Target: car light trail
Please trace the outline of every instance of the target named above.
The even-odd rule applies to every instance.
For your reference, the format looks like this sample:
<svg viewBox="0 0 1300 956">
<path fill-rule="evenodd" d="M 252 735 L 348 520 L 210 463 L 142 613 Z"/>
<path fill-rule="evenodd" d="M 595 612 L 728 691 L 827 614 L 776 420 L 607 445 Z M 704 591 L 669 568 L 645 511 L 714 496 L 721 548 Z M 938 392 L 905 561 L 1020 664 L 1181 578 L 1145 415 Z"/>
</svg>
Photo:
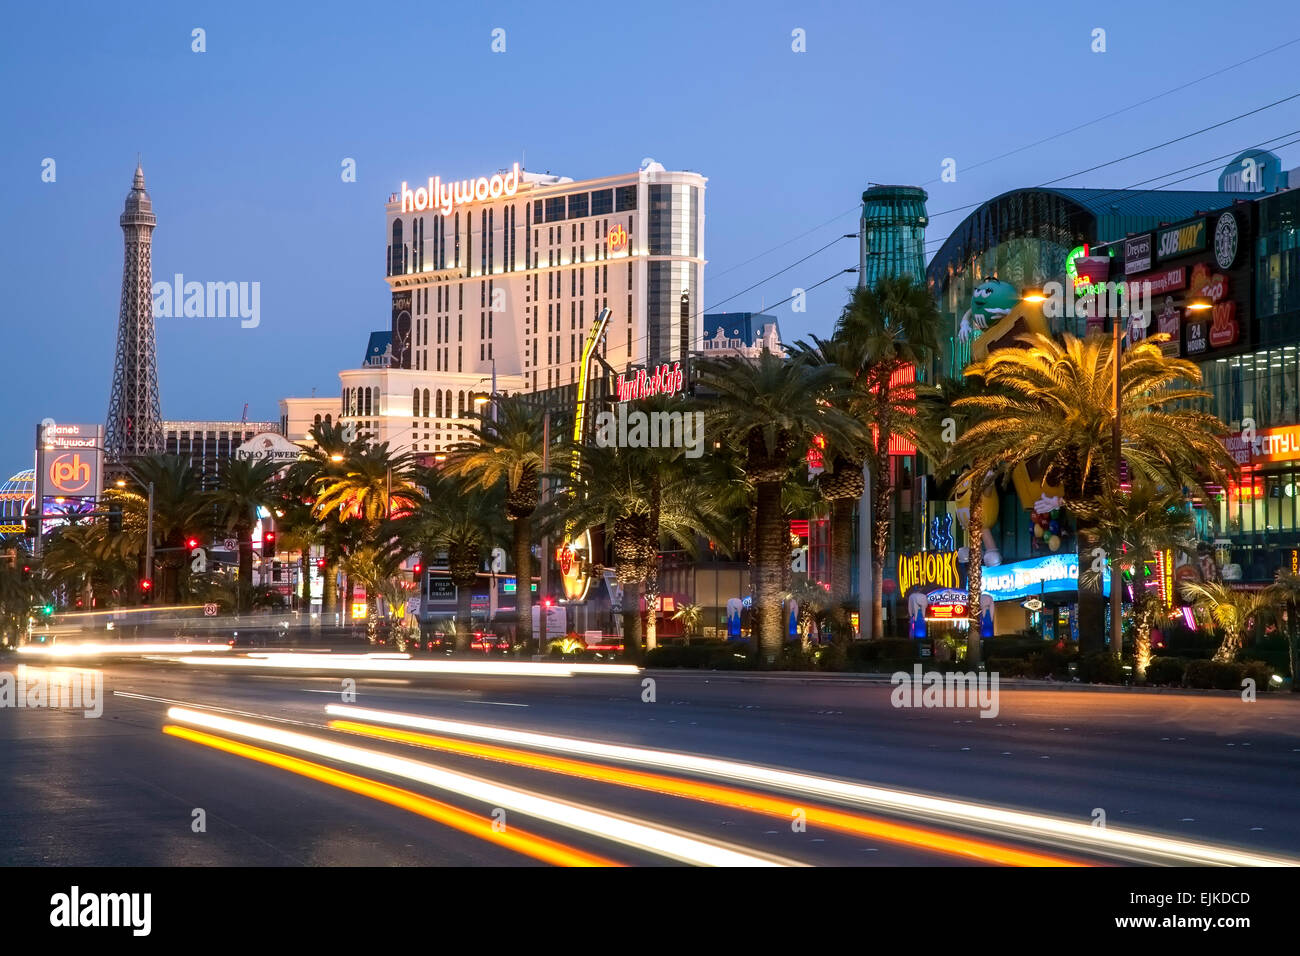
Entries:
<svg viewBox="0 0 1300 956">
<path fill-rule="evenodd" d="M 880 819 L 875 819 L 824 806 L 798 804 L 765 794 L 676 777 L 612 767 L 502 747 L 337 719 L 329 724 L 331 729 L 486 759 L 735 808 L 790 820 L 795 810 L 803 811 L 805 822 L 857 836 L 874 838 L 939 852 L 970 857 L 984 862 L 1020 866 L 1079 866 L 1079 862 Z"/>
<path fill-rule="evenodd" d="M 131 643 L 126 641 L 106 643 L 58 643 L 51 645 L 25 645 L 18 648 L 18 653 L 32 656 L 57 658 L 72 657 L 212 653 L 228 653 L 230 649 L 228 644 L 151 642 Z"/>
<path fill-rule="evenodd" d="M 1034 841 L 1046 841 L 1097 854 L 1137 861 L 1184 865 L 1255 866 L 1298 866 L 1300 860 L 1139 832 L 1097 827 L 1042 814 L 1008 809 L 715 758 L 579 739 L 330 703 L 325 710 L 333 716 L 382 723 L 540 749 L 718 777 L 772 788 L 810 794 L 855 805 L 932 820 L 943 820 L 961 827 L 986 827 Z"/>
<path fill-rule="evenodd" d="M 594 809 L 454 772 L 423 762 L 357 746 L 180 707 L 171 707 L 166 714 L 170 720 L 240 736 L 415 781 L 463 796 L 661 856 L 693 864 L 719 866 L 765 866 L 796 865 L 792 861 L 745 851 L 657 826 L 642 823 Z"/>
<path fill-rule="evenodd" d="M 272 766 L 418 814 L 434 821 L 542 861 L 561 866 L 621 866 L 615 862 L 548 839 L 511 828 L 501 831 L 494 830 L 491 822 L 461 809 L 416 793 L 319 764 L 185 727 L 165 725 L 162 733 Z"/>
<path fill-rule="evenodd" d="M 614 665 L 552 664 L 536 662 L 526 662 L 450 660 L 421 660 L 355 655 L 317 655 L 293 653 L 268 653 L 255 657 L 229 657 L 218 660 L 198 658 L 183 659 L 186 664 L 280 669 L 287 670 L 332 670 L 358 672 L 511 676 L 571 677 L 578 673 L 591 673 L 615 676 L 629 676 L 639 674 L 639 669 L 632 665 Z"/>
</svg>

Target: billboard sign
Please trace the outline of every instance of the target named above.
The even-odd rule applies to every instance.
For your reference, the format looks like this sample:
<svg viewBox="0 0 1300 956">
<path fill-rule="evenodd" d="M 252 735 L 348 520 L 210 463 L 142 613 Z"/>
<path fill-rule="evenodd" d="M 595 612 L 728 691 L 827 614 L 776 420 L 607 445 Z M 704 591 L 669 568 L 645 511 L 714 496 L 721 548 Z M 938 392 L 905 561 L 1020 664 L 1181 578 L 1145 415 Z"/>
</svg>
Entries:
<svg viewBox="0 0 1300 956">
<path fill-rule="evenodd" d="M 1151 232 L 1124 240 L 1124 274 L 1128 276 L 1147 271 L 1151 269 L 1153 260 L 1153 236 Z"/>
<path fill-rule="evenodd" d="M 1057 554 L 983 569 L 982 591 L 996 601 L 1019 600 L 1029 597 L 1059 592 L 1072 592 L 1077 590 L 1079 567 L 1078 554 Z M 1108 594 L 1110 575 L 1107 569 L 1103 574 L 1103 592 Z"/>
</svg>

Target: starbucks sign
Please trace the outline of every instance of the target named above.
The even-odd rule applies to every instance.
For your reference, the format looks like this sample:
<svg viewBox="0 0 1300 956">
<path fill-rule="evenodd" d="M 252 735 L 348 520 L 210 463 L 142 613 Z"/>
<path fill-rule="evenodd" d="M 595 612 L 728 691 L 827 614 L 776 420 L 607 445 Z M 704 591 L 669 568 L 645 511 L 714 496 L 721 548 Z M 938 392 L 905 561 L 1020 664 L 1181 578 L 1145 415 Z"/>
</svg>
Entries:
<svg viewBox="0 0 1300 956">
<path fill-rule="evenodd" d="M 1239 245 L 1239 228 L 1235 214 L 1228 210 L 1220 216 L 1215 227 L 1214 240 L 1215 261 L 1219 268 L 1226 270 L 1231 268 L 1237 257 Z"/>
</svg>

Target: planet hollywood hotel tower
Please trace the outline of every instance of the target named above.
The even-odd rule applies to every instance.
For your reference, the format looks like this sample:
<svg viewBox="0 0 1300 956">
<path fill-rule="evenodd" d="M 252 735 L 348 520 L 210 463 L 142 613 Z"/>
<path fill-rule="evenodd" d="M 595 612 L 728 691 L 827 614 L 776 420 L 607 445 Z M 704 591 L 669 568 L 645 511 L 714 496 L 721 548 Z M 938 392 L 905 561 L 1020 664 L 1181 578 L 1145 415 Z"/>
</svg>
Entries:
<svg viewBox="0 0 1300 956">
<path fill-rule="evenodd" d="M 705 177 L 692 172 L 671 171 L 648 159 L 634 172 L 583 181 L 522 170 L 517 163 L 488 175 L 453 181 L 436 175 L 403 183 L 387 204 L 387 276 L 392 298 L 392 367 L 459 376 L 505 376 L 531 393 L 577 382 L 584 337 L 603 308 L 612 310 L 601 351 L 606 362 L 618 371 L 686 360 L 699 341 L 704 255 L 703 241 Z"/>
</svg>

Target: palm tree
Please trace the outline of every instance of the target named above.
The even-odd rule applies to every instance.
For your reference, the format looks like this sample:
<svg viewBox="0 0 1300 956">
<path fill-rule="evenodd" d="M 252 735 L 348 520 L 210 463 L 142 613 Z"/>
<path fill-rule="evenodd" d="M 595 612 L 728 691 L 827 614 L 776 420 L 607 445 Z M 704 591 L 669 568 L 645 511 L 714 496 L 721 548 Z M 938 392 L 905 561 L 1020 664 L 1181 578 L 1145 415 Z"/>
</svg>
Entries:
<svg viewBox="0 0 1300 956">
<path fill-rule="evenodd" d="M 16 646 L 26 632 L 32 607 L 43 597 L 31 559 L 17 551 L 10 551 L 11 560 L 0 560 L 0 643 Z M 25 571 L 24 567 L 34 569 Z"/>
<path fill-rule="evenodd" d="M 1182 588 L 1183 595 L 1218 628 L 1224 632 L 1223 640 L 1211 660 L 1226 663 L 1234 662 L 1243 644 L 1245 632 L 1259 617 L 1274 612 L 1274 595 L 1265 591 L 1252 591 L 1236 590 L 1220 583 L 1185 583 Z"/>
<path fill-rule="evenodd" d="M 833 337 L 847 344 L 847 355 L 836 357 L 854 377 L 843 408 L 868 429 L 865 460 L 871 483 L 872 538 L 870 544 L 873 567 L 871 605 L 871 634 L 883 638 L 883 582 L 895 490 L 889 449 L 892 437 L 899 437 L 915 445 L 922 444 L 925 432 L 918 414 L 921 373 L 929 359 L 938 352 L 942 316 L 923 278 L 906 275 L 881 278 L 875 287 L 858 286 L 842 310 Z"/>
<path fill-rule="evenodd" d="M 151 455 L 132 460 L 128 468 L 130 483 L 128 488 L 143 503 L 147 502 L 149 487 L 153 488 L 153 515 L 154 547 L 162 550 L 156 559 L 157 593 L 162 601 L 174 603 L 179 600 L 182 572 L 189 564 L 188 550 L 184 546 L 187 536 L 212 524 L 204 493 L 203 476 L 193 468 L 189 460 L 175 455 Z"/>
<path fill-rule="evenodd" d="M 1195 522 L 1180 491 L 1161 491 L 1148 482 L 1135 481 L 1130 490 L 1105 495 L 1096 502 L 1079 506 L 1079 514 L 1094 526 L 1094 540 L 1107 556 L 1112 590 L 1121 589 L 1122 570 L 1129 569 L 1133 575 L 1135 591 L 1135 672 L 1138 680 L 1144 680 L 1151 655 L 1150 634 L 1162 609 L 1158 595 L 1148 591 L 1143 580 L 1146 565 L 1155 560 L 1157 552 L 1169 550 L 1191 550 Z M 1117 657 L 1120 648 L 1112 648 Z"/>
<path fill-rule="evenodd" d="M 367 629 L 372 640 L 378 629 L 378 598 L 383 598 L 387 606 L 387 613 L 391 614 L 394 608 L 401 604 L 404 596 L 398 578 L 406 555 L 395 538 L 388 537 L 376 543 L 367 543 L 353 550 L 344 560 L 344 569 L 349 578 L 359 581 L 366 588 Z"/>
<path fill-rule="evenodd" d="M 222 462 L 219 473 L 219 482 L 216 488 L 206 494 L 206 499 L 212 506 L 217 527 L 234 533 L 238 542 L 238 560 L 237 611 L 242 612 L 249 610 L 252 604 L 252 533 L 258 521 L 259 509 L 270 507 L 276 500 L 275 480 L 281 464 L 271 459 L 244 460 L 232 458 Z"/>
<path fill-rule="evenodd" d="M 1279 572 L 1275 581 L 1269 590 L 1274 600 L 1285 608 L 1287 623 L 1287 641 L 1292 693 L 1300 693 L 1300 682 L 1297 678 L 1297 659 L 1300 655 L 1300 636 L 1297 632 L 1297 611 L 1300 606 L 1300 575 L 1289 572 Z"/>
<path fill-rule="evenodd" d="M 703 605 L 693 603 L 681 605 L 672 615 L 672 620 L 678 621 L 682 623 L 685 643 L 689 644 L 690 637 L 698 632 L 703 617 Z"/>
<path fill-rule="evenodd" d="M 1037 334 L 1020 337 L 1025 348 L 1003 348 L 967 368 L 966 375 L 980 375 L 992 389 L 989 394 L 959 398 L 953 405 L 971 411 L 976 420 L 956 441 L 951 458 L 966 461 L 998 461 L 1008 472 L 1020 463 L 1048 461 L 1047 480 L 1064 488 L 1063 504 L 1079 517 L 1080 554 L 1088 554 L 1098 544 L 1088 506 L 1117 488 L 1119 468 L 1112 451 L 1112 429 L 1115 417 L 1111 402 L 1112 358 L 1110 340 L 1097 336 L 1082 341 L 1066 334 L 1062 342 Z M 1121 455 L 1131 477 L 1160 487 L 1200 489 L 1206 481 L 1226 482 L 1236 466 L 1220 438 L 1227 429 L 1215 416 L 1193 407 L 1209 394 L 1195 387 L 1202 377 L 1195 363 L 1164 356 L 1157 341 L 1144 340 L 1122 352 L 1119 372 Z M 1099 650 L 1102 636 L 1100 590 L 1080 588 L 1081 644 Z"/>
<path fill-rule="evenodd" d="M 336 515 L 341 520 L 356 519 L 369 524 L 399 516 L 419 504 L 419 493 L 410 480 L 414 459 L 410 453 L 392 454 L 386 442 L 353 452 L 344 459 L 340 473 L 326 473 L 317 478 L 318 493 L 315 503 L 317 516 Z"/>
<path fill-rule="evenodd" d="M 783 359 L 764 349 L 756 359 L 734 356 L 697 362 L 697 388 L 715 395 L 710 402 L 720 438 L 743 452 L 745 473 L 755 488 L 755 545 L 750 557 L 756 621 L 756 651 L 762 663 L 774 663 L 784 642 L 780 610 L 783 573 L 789 562 L 789 537 L 782 513 L 781 492 L 795 459 L 803 457 L 816 435 L 822 435 L 831 447 L 851 448 L 861 435 L 861 426 L 837 407 L 848 374 L 835 365 L 812 363 L 805 353 Z"/>
<path fill-rule="evenodd" d="M 506 514 L 512 529 L 513 557 L 516 573 L 516 599 L 518 615 L 517 641 L 526 647 L 531 643 L 532 582 L 532 518 L 540 503 L 544 423 L 544 412 L 518 395 L 495 397 L 493 413 L 476 413 L 470 439 L 456 445 L 446 465 L 449 473 L 470 477 L 475 487 L 484 488 L 499 484 L 504 485 Z"/>
<path fill-rule="evenodd" d="M 541 521 L 546 529 L 603 527 L 612 549 L 614 577 L 623 589 L 622 607 L 625 655 L 637 661 L 641 655 L 640 591 L 655 567 L 661 539 L 666 539 L 694 554 L 700 533 L 725 542 L 730 534 L 712 489 L 699 482 L 689 469 L 665 469 L 656 449 L 589 446 L 582 448 L 577 471 L 563 474 L 568 489 L 549 503 Z M 648 600 L 648 613 L 655 613 Z"/>
<path fill-rule="evenodd" d="M 457 588 L 456 650 L 461 653 L 469 651 L 471 642 L 471 598 L 481 567 L 493 548 L 505 539 L 505 528 L 502 520 L 504 491 L 500 486 L 479 487 L 466 480 L 432 468 L 417 471 L 416 480 L 425 493 L 414 500 L 414 507 L 401 514 L 393 523 L 407 551 L 419 550 L 429 554 L 441 551 L 446 552 L 450 579 Z M 517 582 L 517 590 L 525 585 Z"/>
<path fill-rule="evenodd" d="M 368 434 L 351 435 L 343 422 L 320 422 L 309 430 L 310 442 L 300 444 L 304 454 L 291 465 L 285 477 L 287 488 L 308 508 L 311 516 L 322 521 L 316 536 L 324 551 L 321 619 L 329 620 L 336 611 L 338 595 L 337 580 L 340 561 L 349 536 L 340 524 L 337 514 L 327 516 L 315 514 L 315 505 L 321 479 L 342 477 L 346 472 L 346 460 L 364 453 Z M 306 534 L 305 529 L 292 518 L 297 528 Z"/>
</svg>

